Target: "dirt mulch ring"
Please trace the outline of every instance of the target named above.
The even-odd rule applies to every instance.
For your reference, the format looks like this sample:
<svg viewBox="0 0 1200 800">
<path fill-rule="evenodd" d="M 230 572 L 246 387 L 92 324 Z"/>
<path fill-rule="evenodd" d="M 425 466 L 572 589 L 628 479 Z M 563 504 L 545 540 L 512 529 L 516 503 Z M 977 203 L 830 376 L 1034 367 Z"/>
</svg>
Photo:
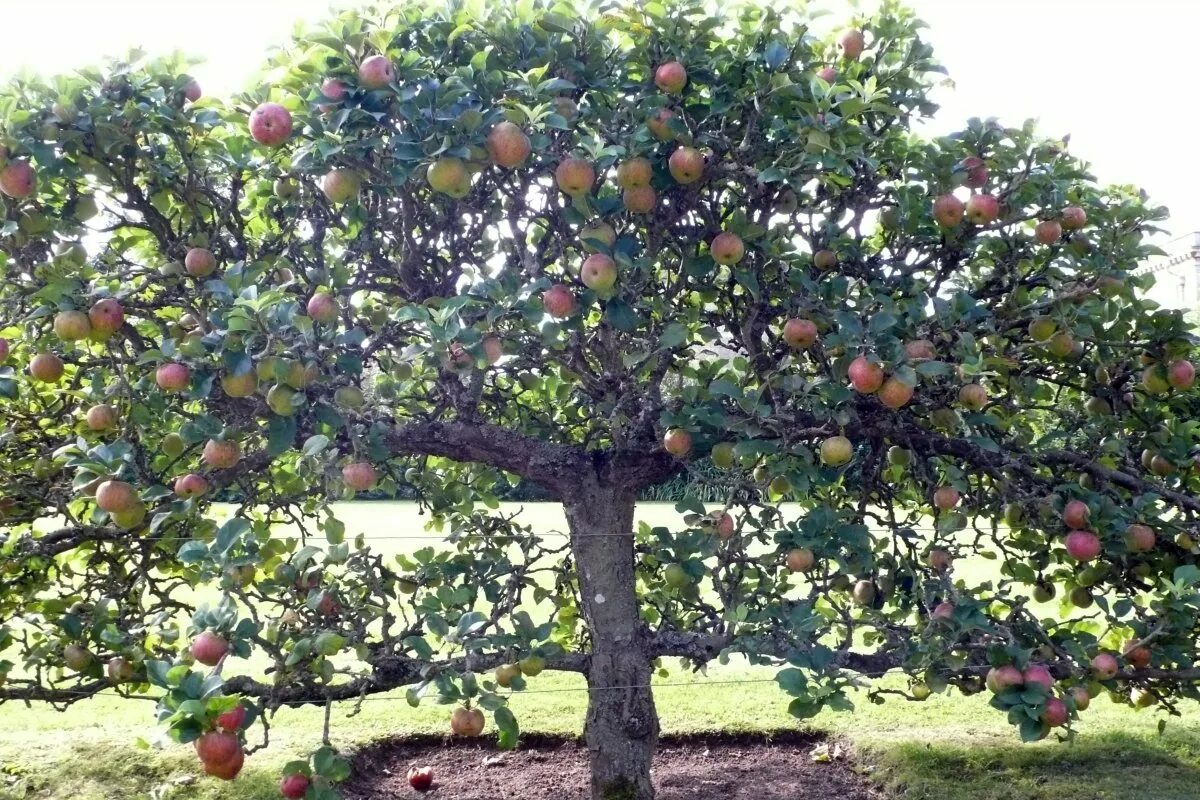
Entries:
<svg viewBox="0 0 1200 800">
<path fill-rule="evenodd" d="M 463 741 L 426 738 L 385 741 L 361 750 L 354 760 L 352 777 L 342 788 L 348 800 L 393 800 L 423 796 L 408 785 L 406 774 L 410 766 L 433 767 L 435 778 L 434 789 L 424 795 L 434 800 L 588 800 L 587 747 L 575 740 L 524 734 L 519 749 L 509 752 L 498 751 L 490 740 Z M 814 762 L 813 749 L 825 743 L 831 753 L 836 747 L 815 734 L 784 732 L 772 735 L 704 735 L 662 738 L 654 760 L 653 775 L 658 800 L 878 800 L 882 797 L 841 758 Z"/>
</svg>

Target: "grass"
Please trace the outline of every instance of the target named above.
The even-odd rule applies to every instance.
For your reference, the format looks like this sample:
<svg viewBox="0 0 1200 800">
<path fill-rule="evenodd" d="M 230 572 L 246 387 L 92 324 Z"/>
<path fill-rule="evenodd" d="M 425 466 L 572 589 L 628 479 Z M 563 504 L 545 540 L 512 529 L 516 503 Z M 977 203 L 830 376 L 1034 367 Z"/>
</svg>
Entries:
<svg viewBox="0 0 1200 800">
<path fill-rule="evenodd" d="M 1051 741 L 1022 746 L 1002 715 L 987 707 L 987 697 L 954 694 L 915 703 L 893 698 L 879 706 L 857 696 L 855 714 L 825 713 L 806 723 L 851 743 L 859 767 L 894 797 L 909 800 L 1191 800 L 1200 797 L 1200 712 L 1190 706 L 1159 735 L 1156 715 L 1096 699 L 1086 713 L 1074 744 Z M 44 707 L 0 706 L 0 800 L 110 800 L 117 797 L 165 800 L 263 800 L 277 798 L 277 772 L 285 762 L 312 749 L 319 741 L 323 715 L 316 709 L 283 709 L 272 721 L 270 748 L 251 756 L 240 779 L 231 785 L 200 776 L 192 749 L 157 740 L 152 703 L 103 696 L 56 713 Z M 732 664 L 712 667 L 704 677 L 675 672 L 658 682 L 655 694 L 665 732 L 766 731 L 799 727 L 786 711 L 787 697 L 769 681 L 774 670 Z M 355 714 L 349 706 L 335 710 L 331 735 L 342 748 L 405 734 L 444 734 L 449 709 L 430 704 L 411 709 L 398 692 L 366 700 Z M 514 696 L 512 706 L 525 730 L 576 735 L 582 728 L 586 700 L 580 675 L 547 674 L 531 682 L 531 691 Z M 338 510 L 350 533 L 420 536 L 423 525 L 407 504 L 349 504 Z M 541 530 L 566 529 L 556 506 L 530 506 L 527 511 Z M 669 504 L 647 504 L 638 510 L 641 519 L 666 522 L 676 515 Z M 379 542 L 391 550 L 421 545 L 418 539 Z"/>
</svg>

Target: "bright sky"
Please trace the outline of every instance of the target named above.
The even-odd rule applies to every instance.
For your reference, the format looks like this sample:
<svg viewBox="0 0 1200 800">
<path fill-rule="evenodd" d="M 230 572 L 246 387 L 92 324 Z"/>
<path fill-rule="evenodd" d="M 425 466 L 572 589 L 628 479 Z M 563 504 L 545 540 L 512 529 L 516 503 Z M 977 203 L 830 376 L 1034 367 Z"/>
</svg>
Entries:
<svg viewBox="0 0 1200 800">
<path fill-rule="evenodd" d="M 1021 0 L 909 0 L 929 25 L 928 38 L 957 86 L 937 96 L 942 105 L 934 131 L 958 128 L 969 116 L 995 116 L 1014 126 L 1033 116 L 1047 135 L 1072 134 L 1071 151 L 1090 162 L 1101 181 L 1137 183 L 1173 211 L 1169 226 L 1175 236 L 1200 228 L 1200 202 L 1197 191 L 1196 124 L 1197 36 L 1200 31 L 1200 2 L 1191 0 Z M 136 46 L 163 53 L 179 49 L 206 59 L 194 72 L 207 94 L 237 91 L 260 64 L 267 47 L 286 41 L 296 20 L 321 18 L 332 5 L 331 0 L 213 0 L 183 3 L 178 0 L 0 0 L 0 14 L 6 34 L 0 53 L 0 80 L 24 65 L 48 74 L 95 62 Z M 837 10 L 841 0 L 822 0 L 821 4 Z"/>
</svg>

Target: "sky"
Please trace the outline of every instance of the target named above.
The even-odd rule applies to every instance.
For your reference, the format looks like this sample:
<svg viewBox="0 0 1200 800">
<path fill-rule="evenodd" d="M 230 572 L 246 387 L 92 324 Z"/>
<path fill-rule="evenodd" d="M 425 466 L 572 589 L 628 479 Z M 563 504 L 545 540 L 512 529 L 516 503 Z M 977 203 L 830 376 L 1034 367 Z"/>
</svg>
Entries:
<svg viewBox="0 0 1200 800">
<path fill-rule="evenodd" d="M 1200 229 L 1200 202 L 1195 185 L 1200 169 L 1195 154 L 1200 105 L 1197 101 L 1197 36 L 1200 31 L 1200 1 L 1182 0 L 909 0 L 929 26 L 927 37 L 956 85 L 934 95 L 942 107 L 930 131 L 940 133 L 960 127 L 970 116 L 993 116 L 1012 126 L 1034 117 L 1045 134 L 1057 137 L 1070 133 L 1072 152 L 1090 163 L 1100 181 L 1138 184 L 1173 212 L 1168 226 L 1175 237 Z M 208 94 L 227 94 L 240 89 L 261 64 L 267 48 L 287 41 L 296 21 L 319 19 L 332 7 L 330 0 L 213 0 L 185 3 L 180 0 L 0 0 L 0 19 L 6 32 L 0 52 L 0 81 L 23 66 L 50 74 L 97 62 L 137 46 L 162 54 L 178 49 L 206 60 L 193 71 Z M 843 0 L 818 0 L 833 11 L 831 23 L 853 12 Z M 18 31 L 53 32 L 49 35 L 13 35 Z"/>
</svg>

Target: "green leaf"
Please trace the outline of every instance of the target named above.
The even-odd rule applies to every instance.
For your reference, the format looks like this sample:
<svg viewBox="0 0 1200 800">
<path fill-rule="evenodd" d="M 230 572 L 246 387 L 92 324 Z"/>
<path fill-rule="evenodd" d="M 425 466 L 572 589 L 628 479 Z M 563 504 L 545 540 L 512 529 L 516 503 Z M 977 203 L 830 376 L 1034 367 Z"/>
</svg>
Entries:
<svg viewBox="0 0 1200 800">
<path fill-rule="evenodd" d="M 498 746 L 504 750 L 512 749 L 517 746 L 519 735 L 519 728 L 516 718 L 507 706 L 503 706 L 493 711 L 493 719 L 498 731 Z"/>
</svg>

